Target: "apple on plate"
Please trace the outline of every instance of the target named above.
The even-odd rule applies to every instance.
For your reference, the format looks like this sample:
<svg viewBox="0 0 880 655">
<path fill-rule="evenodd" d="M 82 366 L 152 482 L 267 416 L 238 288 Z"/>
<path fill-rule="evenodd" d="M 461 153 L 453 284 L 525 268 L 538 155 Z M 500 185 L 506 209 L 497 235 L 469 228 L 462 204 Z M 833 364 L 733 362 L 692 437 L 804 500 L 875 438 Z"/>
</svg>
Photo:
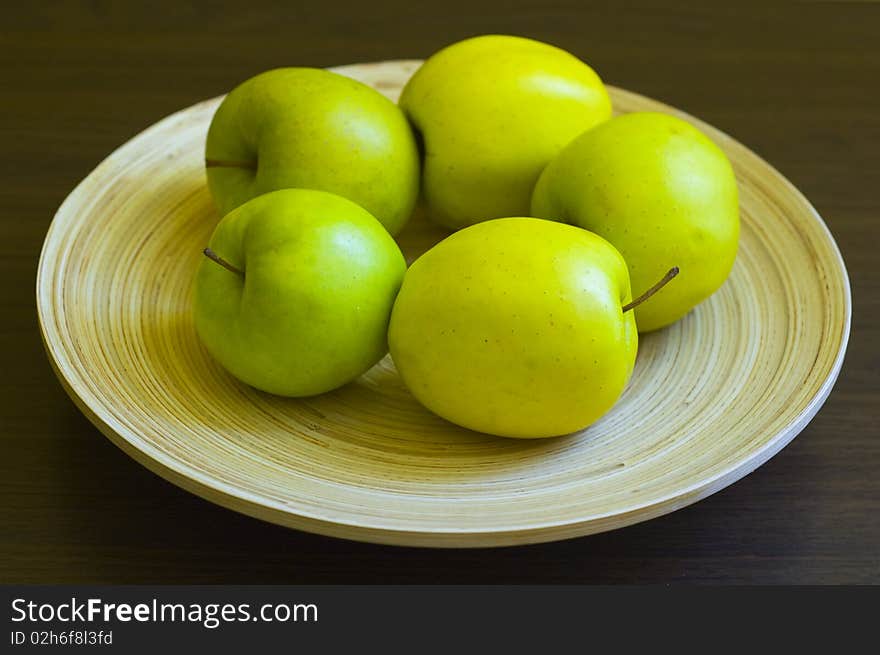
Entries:
<svg viewBox="0 0 880 655">
<path fill-rule="evenodd" d="M 430 216 L 452 230 L 495 217 L 528 216 L 532 189 L 544 167 L 573 138 L 611 116 L 611 101 L 599 77 L 589 66 L 568 52 L 544 43 L 515 36 L 490 35 L 471 38 L 446 47 L 427 59 L 406 85 L 398 102 L 423 140 L 423 193 Z"/>
<path fill-rule="evenodd" d="M 722 150 L 692 124 L 671 115 L 641 111 L 616 117 L 590 130 L 572 141 L 544 170 L 534 190 L 531 216 L 563 221 L 593 231 L 612 243 L 625 258 L 634 290 L 645 289 L 672 266 L 680 267 L 680 276 L 674 285 L 669 285 L 635 310 L 636 322 L 641 333 L 672 324 L 717 290 L 729 275 L 737 253 L 739 230 L 738 192 L 733 168 Z"/>
<path fill-rule="evenodd" d="M 532 218 L 506 218 L 483 222 L 454 233 L 417 259 L 407 272 L 394 306 L 389 329 L 390 352 L 400 375 L 415 397 L 431 411 L 463 427 L 500 436 L 523 438 L 549 437 L 575 432 L 598 420 L 616 402 L 632 373 L 639 339 L 631 309 L 674 276 L 674 269 L 644 295 L 632 303 L 627 265 L 614 247 L 595 234 L 573 226 Z"/>
<path fill-rule="evenodd" d="M 222 215 L 263 193 L 284 188 L 307 188 L 332 192 L 359 204 L 375 217 L 393 234 L 399 231 L 411 215 L 419 193 L 419 156 L 415 139 L 405 117 L 395 104 L 373 89 L 359 82 L 327 70 L 308 68 L 281 68 L 262 73 L 242 83 L 228 94 L 215 113 L 208 132 L 205 152 L 207 176 L 210 191 Z"/>
<path fill-rule="evenodd" d="M 396 243 L 380 223 L 362 207 L 337 195 L 317 190 L 285 189 L 258 196 L 230 212 L 219 222 L 197 272 L 194 291 L 194 316 L 197 333 L 211 355 L 234 376 L 257 389 L 285 396 L 310 396 L 334 389 L 356 378 L 382 358 L 387 351 L 387 328 L 393 303 L 405 271 L 405 261 Z"/>
</svg>

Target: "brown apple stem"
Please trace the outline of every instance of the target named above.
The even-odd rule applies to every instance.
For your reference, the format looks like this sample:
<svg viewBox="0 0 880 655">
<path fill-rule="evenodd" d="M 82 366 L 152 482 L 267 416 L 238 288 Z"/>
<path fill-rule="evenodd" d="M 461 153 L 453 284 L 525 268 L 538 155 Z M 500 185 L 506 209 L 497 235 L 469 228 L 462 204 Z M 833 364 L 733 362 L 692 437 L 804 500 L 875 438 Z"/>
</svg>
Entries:
<svg viewBox="0 0 880 655">
<path fill-rule="evenodd" d="M 216 263 L 228 270 L 243 277 L 244 277 L 245 273 L 218 255 L 210 248 L 206 248 L 202 251 L 204 255 Z"/>
<path fill-rule="evenodd" d="M 679 267 L 675 266 L 666 273 L 661 280 L 650 288 L 639 297 L 622 307 L 622 312 L 624 313 L 636 307 L 648 299 L 656 293 L 671 280 L 679 274 Z"/>
<path fill-rule="evenodd" d="M 239 168 L 253 170 L 257 170 L 257 166 L 256 162 L 249 162 L 229 160 L 211 159 L 205 158 L 205 165 L 207 168 L 216 167 Z"/>
</svg>

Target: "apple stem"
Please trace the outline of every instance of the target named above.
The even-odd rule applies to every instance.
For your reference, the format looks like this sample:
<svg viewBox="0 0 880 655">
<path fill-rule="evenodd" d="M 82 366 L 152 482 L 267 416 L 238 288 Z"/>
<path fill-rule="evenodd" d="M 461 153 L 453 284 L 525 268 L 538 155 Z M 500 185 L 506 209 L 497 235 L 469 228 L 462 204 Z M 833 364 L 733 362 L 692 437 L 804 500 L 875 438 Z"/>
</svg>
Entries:
<svg viewBox="0 0 880 655">
<path fill-rule="evenodd" d="M 243 277 L 244 277 L 245 273 L 218 255 L 210 248 L 205 248 L 202 253 L 211 260 L 228 270 Z"/>
<path fill-rule="evenodd" d="M 650 288 L 639 297 L 622 307 L 622 312 L 624 313 L 636 307 L 648 299 L 656 293 L 670 281 L 679 274 L 679 267 L 675 266 L 666 273 L 661 280 Z"/>
<path fill-rule="evenodd" d="M 207 168 L 216 167 L 240 168 L 252 170 L 257 170 L 257 164 L 254 162 L 248 162 L 228 160 L 211 159 L 205 158 L 205 165 Z"/>
</svg>

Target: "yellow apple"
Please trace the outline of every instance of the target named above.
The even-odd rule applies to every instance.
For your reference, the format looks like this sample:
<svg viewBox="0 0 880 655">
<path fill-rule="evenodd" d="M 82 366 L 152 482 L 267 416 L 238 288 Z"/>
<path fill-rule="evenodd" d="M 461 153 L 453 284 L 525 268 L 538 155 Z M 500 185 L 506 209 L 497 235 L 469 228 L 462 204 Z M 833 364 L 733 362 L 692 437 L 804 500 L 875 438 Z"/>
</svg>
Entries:
<svg viewBox="0 0 880 655">
<path fill-rule="evenodd" d="M 523 438 L 549 437 L 579 431 L 606 413 L 620 395 L 631 374 L 637 350 L 637 330 L 629 308 L 630 286 L 626 265 L 619 253 L 601 237 L 571 225 L 530 218 L 506 218 L 483 222 L 452 234 L 415 261 L 407 272 L 393 308 L 389 330 L 389 346 L 395 365 L 407 386 L 422 404 L 445 419 L 467 428 L 496 435 Z"/>
<path fill-rule="evenodd" d="M 430 57 L 407 83 L 398 102 L 423 140 L 422 190 L 431 217 L 453 230 L 487 219 L 528 214 L 532 189 L 545 165 L 576 136 L 611 116 L 611 101 L 599 77 L 589 66 L 568 52 L 547 44 L 520 37 L 493 35 L 470 38 L 447 47 Z"/>
<path fill-rule="evenodd" d="M 639 332 L 659 329 L 679 319 L 720 287 L 730 272 L 736 256 L 739 231 L 738 193 L 734 172 L 725 154 L 707 137 L 691 124 L 667 114 L 646 112 L 629 114 L 611 119 L 576 138 L 547 166 L 534 190 L 531 215 L 571 223 L 597 233 L 613 244 L 626 259 L 634 292 L 641 293 L 674 265 L 681 270 L 676 282 L 663 289 L 634 310 Z"/>
</svg>

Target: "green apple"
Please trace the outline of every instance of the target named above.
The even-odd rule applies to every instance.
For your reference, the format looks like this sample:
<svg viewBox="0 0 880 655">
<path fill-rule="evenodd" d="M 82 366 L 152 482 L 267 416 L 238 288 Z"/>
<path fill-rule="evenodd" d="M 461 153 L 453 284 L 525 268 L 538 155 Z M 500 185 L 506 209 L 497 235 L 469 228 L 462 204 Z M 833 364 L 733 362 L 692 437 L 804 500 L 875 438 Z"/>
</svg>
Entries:
<svg viewBox="0 0 880 655">
<path fill-rule="evenodd" d="M 376 219 L 355 203 L 330 193 L 315 190 L 285 189 L 256 197 L 227 214 L 216 227 L 195 278 L 194 315 L 197 332 L 209 352 L 235 377 L 261 390 L 285 396 L 311 396 L 339 387 L 365 372 L 387 352 L 387 328 L 394 299 L 405 272 L 405 260 L 393 239 Z"/>
<path fill-rule="evenodd" d="M 454 44 L 432 55 L 404 87 L 399 103 L 423 139 L 423 193 L 432 218 L 453 230 L 487 219 L 528 214 L 532 189 L 545 165 L 577 135 L 611 116 L 611 103 L 605 87 L 594 71 L 585 63 L 559 48 L 529 39 L 511 36 L 494 35 L 471 38 Z"/>
<path fill-rule="evenodd" d="M 578 431 L 601 417 L 617 401 L 633 370 L 638 337 L 631 309 L 629 278 L 624 260 L 612 245 L 593 233 L 565 224 L 531 218 L 506 218 L 487 221 L 455 232 L 416 260 L 407 272 L 394 306 L 389 329 L 389 346 L 395 364 L 406 385 L 422 404 L 445 419 L 470 429 L 501 436 L 524 438 L 550 437 Z"/>
<path fill-rule="evenodd" d="M 725 155 L 708 137 L 687 122 L 666 114 L 645 112 L 619 116 L 596 127 L 574 140 L 548 166 L 534 189 L 532 216 L 564 221 L 595 232 L 614 244 L 627 262 L 634 291 L 642 291 L 673 265 L 680 267 L 680 279 L 636 309 L 636 323 L 642 332 L 658 329 L 678 320 L 722 285 L 733 266 L 737 250 L 739 230 L 738 195 L 733 168 Z"/>
<path fill-rule="evenodd" d="M 215 113 L 208 132 L 205 155 L 209 188 L 222 215 L 263 193 L 284 188 L 309 188 L 331 192 L 349 199 L 365 208 L 393 234 L 400 230 L 410 216 L 418 196 L 419 182 L 419 157 L 416 143 L 405 117 L 395 104 L 373 89 L 359 82 L 325 70 L 306 68 L 283 68 L 262 73 L 244 82 L 228 94 Z"/>
</svg>

